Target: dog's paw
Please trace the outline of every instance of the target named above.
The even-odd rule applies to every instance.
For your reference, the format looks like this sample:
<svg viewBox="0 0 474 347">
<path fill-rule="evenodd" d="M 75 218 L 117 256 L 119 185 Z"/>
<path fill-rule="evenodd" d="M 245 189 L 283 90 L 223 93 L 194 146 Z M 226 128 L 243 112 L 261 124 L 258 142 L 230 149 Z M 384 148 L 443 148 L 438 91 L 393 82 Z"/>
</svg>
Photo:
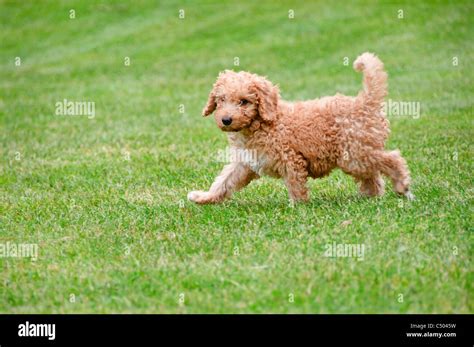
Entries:
<svg viewBox="0 0 474 347">
<path fill-rule="evenodd" d="M 189 201 L 196 202 L 194 203 L 202 204 L 209 203 L 210 201 L 209 194 L 208 192 L 198 191 L 193 191 L 189 193 L 188 193 L 187 197 Z"/>
<path fill-rule="evenodd" d="M 200 198 L 198 197 L 204 192 L 200 191 L 192 191 L 187 194 L 187 196 L 188 200 L 194 202 L 198 202 L 196 201 Z"/>
</svg>

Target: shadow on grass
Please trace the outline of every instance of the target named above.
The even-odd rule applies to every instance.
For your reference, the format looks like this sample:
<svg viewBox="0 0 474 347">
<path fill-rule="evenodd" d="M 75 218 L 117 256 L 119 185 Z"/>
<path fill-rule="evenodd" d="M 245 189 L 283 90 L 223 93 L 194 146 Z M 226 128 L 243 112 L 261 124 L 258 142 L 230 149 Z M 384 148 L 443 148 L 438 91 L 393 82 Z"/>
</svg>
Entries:
<svg viewBox="0 0 474 347">
<path fill-rule="evenodd" d="M 273 208 L 283 210 L 295 208 L 318 208 L 322 206 L 326 208 L 333 207 L 350 206 L 353 204 L 378 205 L 386 200 L 388 201 L 399 200 L 395 195 L 387 194 L 382 197 L 372 198 L 364 197 L 357 193 L 352 194 L 337 195 L 321 194 L 313 194 L 308 202 L 300 202 L 294 203 L 289 200 L 279 196 L 278 197 L 270 196 L 259 196 L 252 200 L 250 197 L 245 197 L 244 199 L 237 197 L 219 204 L 201 205 L 195 205 L 203 207 L 225 208 L 234 207 L 241 208 L 264 209 Z"/>
</svg>

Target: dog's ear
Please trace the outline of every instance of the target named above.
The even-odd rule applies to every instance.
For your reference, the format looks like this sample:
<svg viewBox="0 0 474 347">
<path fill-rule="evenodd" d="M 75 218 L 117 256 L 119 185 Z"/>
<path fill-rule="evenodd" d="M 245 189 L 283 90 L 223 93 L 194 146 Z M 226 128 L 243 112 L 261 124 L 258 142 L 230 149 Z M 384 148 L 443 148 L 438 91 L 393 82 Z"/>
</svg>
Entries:
<svg viewBox="0 0 474 347">
<path fill-rule="evenodd" d="M 214 84 L 212 89 L 209 94 L 207 103 L 202 112 L 202 116 L 208 116 L 214 112 L 217 106 L 217 97 L 216 92 L 217 94 L 217 88 L 222 84 L 221 79 L 222 79 L 225 72 L 225 71 L 220 73 L 215 83 Z"/>
<path fill-rule="evenodd" d="M 279 88 L 275 86 L 265 78 L 260 77 L 254 82 L 253 87 L 254 92 L 257 97 L 258 107 L 258 111 L 260 116 L 264 121 L 272 123 L 276 118 L 277 109 L 278 105 L 278 101 L 280 97 L 279 92 Z"/>
<path fill-rule="evenodd" d="M 208 98 L 207 103 L 202 112 L 202 116 L 208 116 L 214 112 L 216 108 L 217 104 L 216 104 L 215 85 L 209 94 Z"/>
</svg>

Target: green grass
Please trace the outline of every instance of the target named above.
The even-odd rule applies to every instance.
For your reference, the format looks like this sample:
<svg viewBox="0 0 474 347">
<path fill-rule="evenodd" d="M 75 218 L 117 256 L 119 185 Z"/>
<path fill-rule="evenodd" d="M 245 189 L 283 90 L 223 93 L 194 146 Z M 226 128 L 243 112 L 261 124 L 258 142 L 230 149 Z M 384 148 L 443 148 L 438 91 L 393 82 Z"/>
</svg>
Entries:
<svg viewBox="0 0 474 347">
<path fill-rule="evenodd" d="M 247 312 L 338 313 L 473 313 L 473 109 L 474 7 L 472 3 L 383 3 L 361 2 L 354 4 L 250 1 L 239 4 L 139 1 L 122 4 L 111 1 L 42 1 L 37 3 L 0 1 L 0 117 L 1 121 L 0 243 L 38 243 L 39 259 L 0 258 L 0 313 L 146 312 L 175 313 L 242 313 Z M 389 73 L 390 99 L 421 102 L 421 117 L 391 117 L 392 133 L 387 148 L 399 148 L 409 163 L 413 178 L 414 203 L 399 199 L 388 187 L 386 196 L 376 199 L 360 198 L 353 180 L 339 171 L 324 179 L 310 182 L 311 202 L 291 207 L 282 181 L 265 178 L 257 181 L 222 205 L 200 207 L 185 200 L 188 191 L 207 188 L 223 164 L 215 160 L 218 151 L 226 147 L 226 136 L 217 129 L 212 119 L 202 119 L 200 112 L 218 72 L 229 67 L 264 74 L 280 86 L 285 99 L 307 99 L 339 92 L 355 96 L 361 87 L 361 77 L 349 65 L 362 51 L 374 51 L 382 58 Z M 55 103 L 64 99 L 96 102 L 96 117 L 55 115 Z M 332 242 L 365 244 L 365 259 L 324 257 L 325 245 Z M 76 19 L 69 19 L 69 9 L 76 9 Z M 185 19 L 178 19 L 178 9 L 185 9 Z M 131 57 L 131 66 L 123 66 L 125 56 Z M 240 67 L 233 67 L 234 57 L 240 57 Z M 22 66 L 15 66 L 15 56 L 22 58 Z M 295 19 L 288 19 L 289 8 L 295 11 Z M 398 9 L 404 9 L 404 19 L 398 19 Z M 348 67 L 343 64 L 344 57 L 351 59 Z M 453 57 L 460 63 L 453 67 Z"/>
</svg>

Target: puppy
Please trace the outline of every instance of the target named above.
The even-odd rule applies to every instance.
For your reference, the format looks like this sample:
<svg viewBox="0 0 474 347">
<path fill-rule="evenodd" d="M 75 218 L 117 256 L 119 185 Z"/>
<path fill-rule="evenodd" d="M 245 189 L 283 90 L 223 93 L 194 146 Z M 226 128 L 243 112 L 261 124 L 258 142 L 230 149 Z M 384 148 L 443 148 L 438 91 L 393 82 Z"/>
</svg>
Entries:
<svg viewBox="0 0 474 347">
<path fill-rule="evenodd" d="M 308 201 L 309 195 L 306 184 L 309 177 L 316 178 L 324 177 L 337 167 L 354 178 L 359 186 L 360 193 L 371 197 L 384 195 L 383 174 L 392 180 L 394 191 L 410 199 L 414 198 L 409 189 L 410 177 L 406 162 L 399 151 L 385 151 L 384 146 L 389 134 L 389 124 L 382 109 L 383 100 L 387 93 L 387 75 L 379 58 L 370 53 L 364 53 L 354 61 L 354 70 L 363 72 L 363 90 L 355 97 L 340 95 L 305 101 L 290 102 L 280 99 L 279 88 L 263 77 L 243 71 L 237 73 L 229 70 L 220 73 L 210 93 L 202 116 L 207 116 L 213 113 L 217 126 L 227 133 L 231 150 L 250 153 L 251 160 L 234 159 L 225 166 L 208 191 L 193 191 L 188 194 L 188 199 L 198 204 L 219 203 L 261 176 L 266 175 L 283 179 L 288 190 L 290 199 L 294 201 Z"/>
</svg>

